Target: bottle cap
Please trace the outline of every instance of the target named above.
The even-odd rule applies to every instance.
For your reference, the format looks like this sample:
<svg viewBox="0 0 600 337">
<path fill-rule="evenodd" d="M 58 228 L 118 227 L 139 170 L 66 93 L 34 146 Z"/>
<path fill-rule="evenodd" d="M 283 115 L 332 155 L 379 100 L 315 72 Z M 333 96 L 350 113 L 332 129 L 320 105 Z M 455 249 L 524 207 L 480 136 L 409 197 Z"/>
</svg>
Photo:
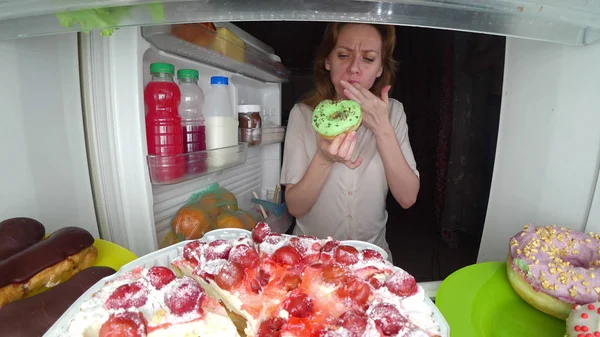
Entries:
<svg viewBox="0 0 600 337">
<path fill-rule="evenodd" d="M 212 76 L 211 79 L 211 84 L 221 84 L 228 85 L 228 78 L 224 76 Z"/>
<path fill-rule="evenodd" d="M 261 109 L 260 105 L 238 105 L 238 113 L 243 113 L 256 112 L 260 113 Z"/>
<path fill-rule="evenodd" d="M 199 75 L 198 71 L 194 69 L 179 69 L 177 72 L 177 77 L 180 79 L 198 79 Z"/>
<path fill-rule="evenodd" d="M 153 73 L 167 73 L 174 74 L 174 67 L 172 64 L 159 62 L 160 63 L 152 63 L 150 66 L 150 72 Z"/>
</svg>

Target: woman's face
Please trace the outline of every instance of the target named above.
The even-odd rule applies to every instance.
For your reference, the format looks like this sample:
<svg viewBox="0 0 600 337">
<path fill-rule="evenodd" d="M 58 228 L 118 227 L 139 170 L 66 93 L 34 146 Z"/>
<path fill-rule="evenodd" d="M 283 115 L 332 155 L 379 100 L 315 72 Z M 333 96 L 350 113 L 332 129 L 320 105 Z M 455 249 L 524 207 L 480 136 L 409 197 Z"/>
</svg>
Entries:
<svg viewBox="0 0 600 337">
<path fill-rule="evenodd" d="M 352 83 L 358 83 L 365 88 L 370 89 L 383 70 L 381 57 L 382 45 L 382 41 L 378 31 L 374 27 L 364 24 L 346 24 L 340 30 L 336 44 L 325 61 L 325 67 L 330 73 L 330 78 L 336 90 L 336 99 L 347 99 L 343 93 L 344 89 L 339 81 L 343 80 Z"/>
</svg>

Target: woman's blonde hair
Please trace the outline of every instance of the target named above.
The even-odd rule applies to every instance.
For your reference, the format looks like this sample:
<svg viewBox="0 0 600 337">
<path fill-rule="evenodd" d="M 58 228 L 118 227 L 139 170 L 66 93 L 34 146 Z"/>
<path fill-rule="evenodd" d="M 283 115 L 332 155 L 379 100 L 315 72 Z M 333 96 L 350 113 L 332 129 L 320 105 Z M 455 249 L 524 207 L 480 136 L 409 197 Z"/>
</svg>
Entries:
<svg viewBox="0 0 600 337">
<path fill-rule="evenodd" d="M 319 102 L 325 99 L 333 99 L 335 96 L 335 88 L 331 82 L 329 72 L 325 67 L 325 61 L 335 46 L 341 29 L 346 23 L 329 23 L 326 28 L 323 39 L 317 51 L 314 62 L 313 68 L 314 88 L 301 99 L 301 102 L 309 106 L 314 109 Z M 381 76 L 377 78 L 370 90 L 375 95 L 380 96 L 382 89 L 387 85 L 394 84 L 396 75 L 397 64 L 393 57 L 396 40 L 395 30 L 395 26 L 391 25 L 369 24 L 377 30 L 382 40 L 382 50 L 381 57 L 383 70 Z"/>
</svg>

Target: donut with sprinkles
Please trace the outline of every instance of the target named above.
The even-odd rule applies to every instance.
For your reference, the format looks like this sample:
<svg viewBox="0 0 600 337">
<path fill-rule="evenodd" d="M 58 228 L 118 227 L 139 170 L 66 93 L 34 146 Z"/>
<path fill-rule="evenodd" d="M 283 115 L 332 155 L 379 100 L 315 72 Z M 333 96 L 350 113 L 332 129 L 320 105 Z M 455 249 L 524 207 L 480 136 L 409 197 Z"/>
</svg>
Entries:
<svg viewBox="0 0 600 337">
<path fill-rule="evenodd" d="M 574 305 L 567 319 L 566 325 L 567 329 L 566 337 L 600 337 L 600 302 L 596 302 L 585 305 L 580 305 L 578 304 Z"/>
<path fill-rule="evenodd" d="M 600 245 L 600 235 L 592 232 L 585 233 L 553 225 L 535 227 L 531 225 L 525 225 L 524 229 L 510 239 L 510 247 L 507 262 L 507 274 L 512 287 L 524 300 L 539 310 L 561 319 L 566 319 L 574 305 L 585 305 L 600 301 Z"/>
</svg>

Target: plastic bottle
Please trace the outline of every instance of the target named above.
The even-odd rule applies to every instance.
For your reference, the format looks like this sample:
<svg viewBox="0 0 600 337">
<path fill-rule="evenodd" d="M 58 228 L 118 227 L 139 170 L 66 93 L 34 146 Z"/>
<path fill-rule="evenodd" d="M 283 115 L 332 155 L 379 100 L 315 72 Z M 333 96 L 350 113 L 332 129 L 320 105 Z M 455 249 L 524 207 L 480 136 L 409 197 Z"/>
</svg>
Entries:
<svg viewBox="0 0 600 337">
<path fill-rule="evenodd" d="M 237 114 L 232 107 L 228 89 L 228 78 L 223 76 L 213 76 L 211 79 L 211 91 L 207 94 L 204 111 L 206 130 L 206 146 L 207 150 L 233 146 L 238 145 L 238 118 Z"/>
<path fill-rule="evenodd" d="M 179 88 L 181 92 L 181 101 L 179 107 L 179 114 L 182 120 L 183 153 L 191 153 L 206 150 L 205 125 L 205 120 L 202 112 L 204 104 L 204 94 L 202 90 L 198 85 L 198 71 L 193 69 L 180 69 L 177 73 Z M 199 154 L 197 155 L 186 155 L 186 171 L 189 173 L 200 173 L 206 171 L 206 163 L 203 156 Z"/>
<path fill-rule="evenodd" d="M 150 68 L 152 79 L 146 86 L 144 90 L 144 96 L 146 111 L 146 131 L 148 154 L 155 156 L 155 162 L 150 166 L 153 182 L 166 183 L 172 182 L 185 175 L 185 161 L 183 155 L 183 144 L 181 122 L 181 118 L 178 113 L 178 109 L 181 97 L 179 88 L 173 80 L 174 65 L 166 63 L 151 63 Z"/>
</svg>

